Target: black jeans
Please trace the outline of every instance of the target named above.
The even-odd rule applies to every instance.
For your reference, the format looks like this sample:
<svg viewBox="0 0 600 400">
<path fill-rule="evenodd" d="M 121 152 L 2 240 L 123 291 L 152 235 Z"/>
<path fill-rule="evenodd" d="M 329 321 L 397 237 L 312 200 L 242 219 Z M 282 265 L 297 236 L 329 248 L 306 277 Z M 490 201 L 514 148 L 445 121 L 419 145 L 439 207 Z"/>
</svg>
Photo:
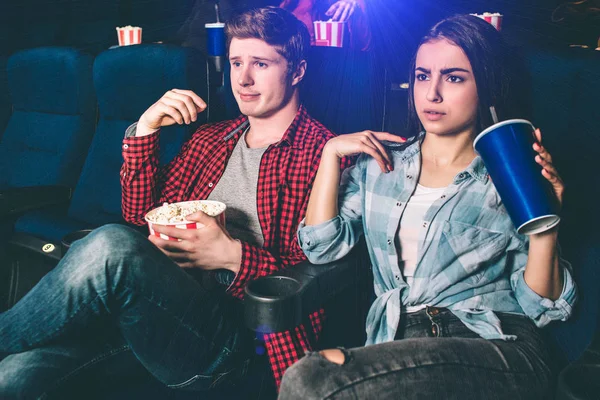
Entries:
<svg viewBox="0 0 600 400">
<path fill-rule="evenodd" d="M 504 333 L 518 335 L 517 341 L 486 340 L 471 331 L 447 309 L 436 309 L 428 315 L 427 309 L 404 315 L 400 322 L 399 333 L 393 342 L 346 350 L 342 349 L 345 355 L 344 365 L 332 363 L 316 352 L 311 353 L 290 368 L 284 376 L 279 399 L 429 399 L 494 400 L 498 399 L 517 400 L 547 399 L 553 382 L 554 371 L 546 345 L 538 329 L 527 317 L 507 314 L 499 314 Z"/>
</svg>

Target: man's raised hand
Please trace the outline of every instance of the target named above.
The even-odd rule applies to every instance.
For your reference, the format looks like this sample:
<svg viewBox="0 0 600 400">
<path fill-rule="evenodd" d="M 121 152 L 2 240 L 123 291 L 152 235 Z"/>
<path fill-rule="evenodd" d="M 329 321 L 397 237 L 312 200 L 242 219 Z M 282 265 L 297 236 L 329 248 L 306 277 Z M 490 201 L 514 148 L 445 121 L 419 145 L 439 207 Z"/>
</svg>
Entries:
<svg viewBox="0 0 600 400">
<path fill-rule="evenodd" d="M 207 106 L 203 99 L 192 91 L 188 90 L 172 89 L 164 94 L 161 98 L 143 113 L 139 120 L 137 125 L 136 136 L 145 136 L 157 131 L 162 127 L 177 124 L 189 124 L 196 121 L 198 113 L 203 112 Z"/>
</svg>

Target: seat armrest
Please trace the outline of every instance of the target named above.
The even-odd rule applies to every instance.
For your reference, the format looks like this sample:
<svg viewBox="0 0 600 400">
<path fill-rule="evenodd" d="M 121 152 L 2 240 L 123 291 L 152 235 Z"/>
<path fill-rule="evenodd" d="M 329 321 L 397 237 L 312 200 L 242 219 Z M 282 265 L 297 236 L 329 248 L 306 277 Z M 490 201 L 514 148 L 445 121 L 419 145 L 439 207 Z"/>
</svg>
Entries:
<svg viewBox="0 0 600 400">
<path fill-rule="evenodd" d="M 32 186 L 34 187 L 11 188 L 0 190 L 0 220 L 11 216 L 15 216 L 31 210 L 38 209 L 47 206 L 65 204 L 71 199 L 72 189 L 68 187 L 60 186 Z"/>
<path fill-rule="evenodd" d="M 39 238 L 26 234 L 17 232 L 13 234 L 8 243 L 17 247 L 38 253 L 58 261 L 62 258 L 63 254 L 62 249 L 60 244 Z"/>
<path fill-rule="evenodd" d="M 306 261 L 272 275 L 260 278 L 249 283 L 245 286 L 244 315 L 246 326 L 253 331 L 264 333 L 280 332 L 292 329 L 299 325 L 306 316 L 319 309 L 327 302 L 334 299 L 338 294 L 355 285 L 360 275 L 359 268 L 367 268 L 362 246 L 358 246 L 350 254 L 338 261 L 321 265 L 315 265 Z"/>
</svg>

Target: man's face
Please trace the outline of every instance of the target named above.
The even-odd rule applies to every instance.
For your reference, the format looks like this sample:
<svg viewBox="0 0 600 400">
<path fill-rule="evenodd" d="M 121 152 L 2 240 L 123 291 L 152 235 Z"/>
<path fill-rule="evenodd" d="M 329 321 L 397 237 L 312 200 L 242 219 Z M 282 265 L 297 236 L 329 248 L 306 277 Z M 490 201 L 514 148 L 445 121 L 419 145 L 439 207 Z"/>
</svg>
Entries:
<svg viewBox="0 0 600 400">
<path fill-rule="evenodd" d="M 289 75 L 287 60 L 277 52 L 276 48 L 259 39 L 241 39 L 233 38 L 230 44 L 229 53 L 229 59 L 231 66 L 230 78 L 233 92 L 241 112 L 249 117 L 262 118 L 267 118 L 275 114 L 289 104 L 299 79 Z"/>
</svg>

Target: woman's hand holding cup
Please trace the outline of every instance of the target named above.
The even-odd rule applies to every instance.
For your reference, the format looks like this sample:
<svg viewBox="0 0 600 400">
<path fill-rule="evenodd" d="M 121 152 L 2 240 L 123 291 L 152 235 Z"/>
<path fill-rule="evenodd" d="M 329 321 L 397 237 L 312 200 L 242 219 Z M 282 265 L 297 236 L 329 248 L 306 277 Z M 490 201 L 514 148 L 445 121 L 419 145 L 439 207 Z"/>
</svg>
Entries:
<svg viewBox="0 0 600 400">
<path fill-rule="evenodd" d="M 564 183 L 557 171 L 552 162 L 552 156 L 542 144 L 542 138 L 540 129 L 538 127 L 535 131 L 537 142 L 533 144 L 533 149 L 538 153 L 535 158 L 535 161 L 543 167 L 542 174 L 551 184 L 559 204 L 559 208 L 562 207 L 562 203 L 564 191 Z"/>
</svg>

